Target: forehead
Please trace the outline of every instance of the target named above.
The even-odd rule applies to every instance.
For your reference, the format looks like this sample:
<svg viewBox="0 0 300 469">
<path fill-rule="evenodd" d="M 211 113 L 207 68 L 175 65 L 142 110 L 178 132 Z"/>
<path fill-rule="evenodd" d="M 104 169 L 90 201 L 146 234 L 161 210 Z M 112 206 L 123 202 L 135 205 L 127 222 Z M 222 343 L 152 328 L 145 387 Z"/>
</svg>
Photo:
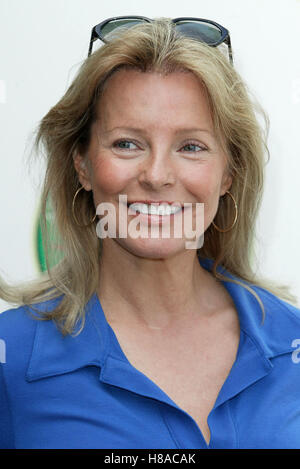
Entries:
<svg viewBox="0 0 300 469">
<path fill-rule="evenodd" d="M 210 107 L 205 89 L 198 78 L 190 71 L 179 71 L 165 75 L 155 72 L 142 72 L 135 70 L 121 69 L 115 73 L 108 79 L 98 104 L 98 117 L 104 127 L 108 127 L 118 122 L 128 126 L 144 123 L 152 126 L 161 127 L 168 125 L 184 126 L 192 121 L 194 126 L 206 124 L 212 126 Z"/>
</svg>

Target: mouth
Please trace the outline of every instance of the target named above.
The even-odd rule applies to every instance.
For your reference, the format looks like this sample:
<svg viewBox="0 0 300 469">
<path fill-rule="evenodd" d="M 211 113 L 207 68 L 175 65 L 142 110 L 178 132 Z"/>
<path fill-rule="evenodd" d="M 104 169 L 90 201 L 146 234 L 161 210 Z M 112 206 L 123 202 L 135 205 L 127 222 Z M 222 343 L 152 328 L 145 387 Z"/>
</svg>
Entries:
<svg viewBox="0 0 300 469">
<path fill-rule="evenodd" d="M 127 206 L 129 210 L 129 214 L 136 215 L 134 214 L 139 214 L 151 216 L 156 216 L 163 217 L 175 215 L 178 213 L 183 212 L 184 208 L 181 204 L 174 204 L 170 205 L 169 203 L 155 203 L 133 202 L 128 202 Z"/>
</svg>

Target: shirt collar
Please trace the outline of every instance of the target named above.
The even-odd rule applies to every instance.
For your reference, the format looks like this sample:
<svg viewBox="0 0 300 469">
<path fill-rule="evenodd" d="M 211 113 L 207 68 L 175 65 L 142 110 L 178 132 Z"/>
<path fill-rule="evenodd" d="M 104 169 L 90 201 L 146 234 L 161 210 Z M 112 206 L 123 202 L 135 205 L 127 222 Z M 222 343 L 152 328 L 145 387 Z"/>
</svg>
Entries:
<svg viewBox="0 0 300 469">
<path fill-rule="evenodd" d="M 238 313 L 240 326 L 244 333 L 248 335 L 256 346 L 266 358 L 272 358 L 282 354 L 288 353 L 294 350 L 291 344 L 294 338 L 294 334 L 295 328 L 299 328 L 300 313 L 299 309 L 276 296 L 261 287 L 255 286 L 231 274 L 221 266 L 218 266 L 217 271 L 227 277 L 229 281 L 222 281 L 222 283 L 232 298 Z M 213 261 L 208 259 L 200 259 L 201 265 L 210 271 Z M 264 314 L 258 301 L 254 295 L 246 287 L 250 288 L 257 294 L 264 306 Z M 240 284 L 235 283 L 230 280 L 238 281 Z"/>
<path fill-rule="evenodd" d="M 98 296 L 94 294 L 86 305 L 85 326 L 80 334 L 63 337 L 52 321 L 37 321 L 36 329 L 31 358 L 27 369 L 26 380 L 32 381 L 47 377 L 70 372 L 85 366 L 94 365 L 101 368 L 100 380 L 114 384 L 123 376 L 123 387 L 130 387 L 129 373 L 138 373 L 130 364 L 123 353 L 111 328 L 105 318 Z M 264 303 L 265 309 L 265 320 L 262 324 L 262 313 L 260 305 L 253 295 L 243 287 L 229 281 L 224 281 L 223 284 L 231 296 L 238 312 L 241 330 L 241 337 L 238 354 L 245 348 L 245 340 L 249 345 L 251 341 L 251 361 L 253 369 L 252 380 L 269 372 L 272 366 L 269 359 L 278 355 L 294 350 L 291 345 L 295 328 L 299 326 L 298 309 L 291 306 L 262 289 L 257 287 L 252 287 Z M 209 271 L 213 262 L 207 259 L 199 259 L 202 266 Z M 231 279 L 237 279 L 222 268 L 218 271 Z M 240 363 L 248 357 L 244 356 Z M 233 368 L 237 366 L 237 360 Z"/>
<path fill-rule="evenodd" d="M 94 365 L 102 367 L 109 349 L 108 344 L 108 326 L 96 295 L 93 295 L 85 308 L 85 322 L 82 330 L 77 336 L 79 325 L 73 335 L 62 336 L 54 322 L 47 320 L 36 320 L 36 329 L 31 356 L 26 376 L 27 381 L 32 381 L 50 376 L 66 373 L 90 365 Z M 57 300 L 51 300 L 44 303 L 35 306 L 35 309 L 41 310 L 49 310 L 57 304 Z M 104 327 L 98 327 L 102 321 Z"/>
</svg>

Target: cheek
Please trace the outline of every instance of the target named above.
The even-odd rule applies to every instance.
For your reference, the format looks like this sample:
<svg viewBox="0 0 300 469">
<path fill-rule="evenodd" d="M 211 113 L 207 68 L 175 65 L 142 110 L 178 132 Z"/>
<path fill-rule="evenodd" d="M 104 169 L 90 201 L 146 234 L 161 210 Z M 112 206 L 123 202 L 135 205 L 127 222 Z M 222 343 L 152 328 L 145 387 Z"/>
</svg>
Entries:
<svg viewBox="0 0 300 469">
<path fill-rule="evenodd" d="M 219 168 L 206 166 L 202 166 L 194 169 L 193 172 L 187 175 L 184 183 L 189 192 L 193 195 L 198 202 L 204 204 L 204 232 L 213 220 L 218 209 L 220 189 L 221 185 L 222 173 Z"/>
<path fill-rule="evenodd" d="M 93 166 L 93 183 L 94 191 L 102 195 L 112 195 L 120 193 L 126 188 L 126 186 L 132 177 L 133 175 L 133 171 L 121 162 L 118 162 L 107 159 L 98 159 L 96 163 Z"/>
<path fill-rule="evenodd" d="M 221 176 L 216 168 L 212 168 L 203 165 L 202 167 L 196 168 L 182 176 L 182 180 L 186 188 L 201 202 L 208 203 L 213 199 L 218 199 L 219 195 Z"/>
</svg>

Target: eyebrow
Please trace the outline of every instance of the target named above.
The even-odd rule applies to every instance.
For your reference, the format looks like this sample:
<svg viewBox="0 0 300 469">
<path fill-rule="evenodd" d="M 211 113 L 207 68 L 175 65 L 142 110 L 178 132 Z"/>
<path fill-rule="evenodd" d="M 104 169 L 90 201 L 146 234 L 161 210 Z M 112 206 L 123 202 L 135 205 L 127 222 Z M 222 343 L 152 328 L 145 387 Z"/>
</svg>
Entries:
<svg viewBox="0 0 300 469">
<path fill-rule="evenodd" d="M 119 130 L 128 131 L 136 133 L 147 133 L 144 128 L 124 127 L 115 127 L 113 128 L 108 130 L 103 133 L 109 133 L 114 131 L 115 130 Z M 201 132 L 208 133 L 212 135 L 212 133 L 209 129 L 193 128 L 180 128 L 175 130 L 175 134 L 181 134 L 191 132 Z"/>
</svg>

